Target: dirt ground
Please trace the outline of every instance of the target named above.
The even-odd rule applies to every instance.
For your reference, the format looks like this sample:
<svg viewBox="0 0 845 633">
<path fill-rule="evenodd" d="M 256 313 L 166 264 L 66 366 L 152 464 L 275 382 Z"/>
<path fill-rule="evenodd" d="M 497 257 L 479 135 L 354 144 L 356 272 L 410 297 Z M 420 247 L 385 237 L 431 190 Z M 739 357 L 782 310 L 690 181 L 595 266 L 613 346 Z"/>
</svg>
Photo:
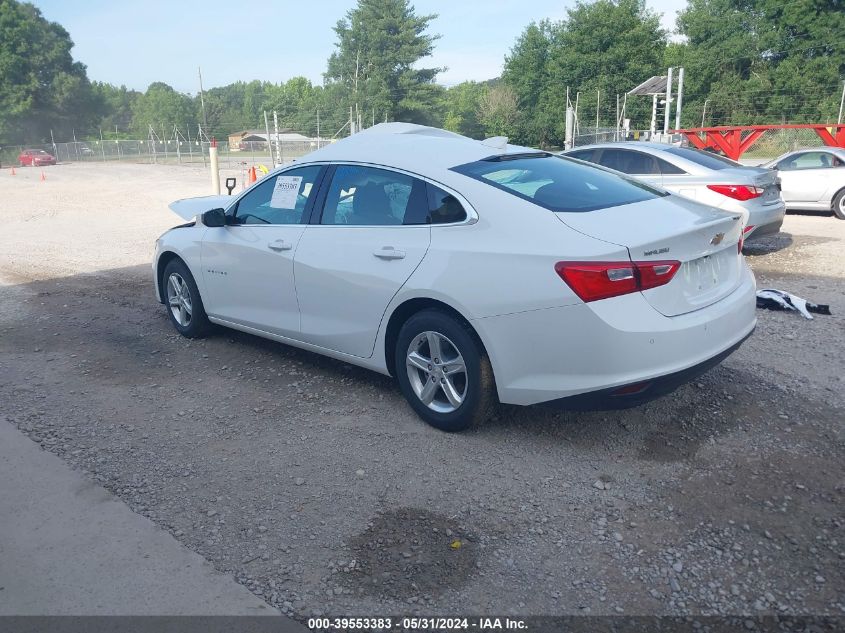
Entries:
<svg viewBox="0 0 845 633">
<path fill-rule="evenodd" d="M 389 378 L 230 330 L 195 342 L 177 336 L 153 295 L 149 264 L 156 236 L 181 221 L 165 207 L 173 199 L 208 193 L 209 177 L 201 168 L 88 164 L 44 168 L 0 172 L 0 412 L 37 442 L 102 484 L 268 602 L 294 616 L 487 613 L 514 614 L 845 614 L 845 452 L 842 447 L 845 394 L 845 223 L 825 215 L 789 215 L 781 234 L 745 250 L 761 287 L 781 288 L 831 307 L 833 315 L 806 320 L 795 314 L 760 311 L 756 335 L 720 366 L 666 398 L 629 411 L 576 414 L 509 406 L 479 431 L 456 435 L 440 433 L 417 420 Z"/>
</svg>

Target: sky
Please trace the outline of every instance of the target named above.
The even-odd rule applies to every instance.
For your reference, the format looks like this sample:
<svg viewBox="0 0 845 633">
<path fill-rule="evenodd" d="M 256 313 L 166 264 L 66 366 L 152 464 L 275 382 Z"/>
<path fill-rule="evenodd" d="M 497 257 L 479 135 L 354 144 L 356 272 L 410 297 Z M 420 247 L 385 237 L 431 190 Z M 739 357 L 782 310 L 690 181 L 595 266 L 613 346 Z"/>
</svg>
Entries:
<svg viewBox="0 0 845 633">
<path fill-rule="evenodd" d="M 142 91 L 152 82 L 162 81 L 182 92 L 193 94 L 199 92 L 198 67 L 202 67 L 203 85 L 206 89 L 239 81 L 257 80 L 279 82 L 302 75 L 319 84 L 336 41 L 332 27 L 356 4 L 355 0 L 316 0 L 306 1 L 274 0 L 241 3 L 223 0 L 31 0 L 48 20 L 58 22 L 69 32 L 74 43 L 73 57 L 87 66 L 89 78 Z M 436 80 L 446 87 L 467 80 L 486 80 L 500 75 L 503 60 L 524 28 L 532 21 L 563 19 L 576 0 L 411 0 L 418 14 L 439 14 L 430 24 L 429 34 L 441 34 L 432 56 L 420 62 L 426 67 L 448 67 Z M 663 27 L 673 31 L 677 11 L 686 5 L 686 0 L 646 0 L 649 7 L 661 15 Z"/>
</svg>

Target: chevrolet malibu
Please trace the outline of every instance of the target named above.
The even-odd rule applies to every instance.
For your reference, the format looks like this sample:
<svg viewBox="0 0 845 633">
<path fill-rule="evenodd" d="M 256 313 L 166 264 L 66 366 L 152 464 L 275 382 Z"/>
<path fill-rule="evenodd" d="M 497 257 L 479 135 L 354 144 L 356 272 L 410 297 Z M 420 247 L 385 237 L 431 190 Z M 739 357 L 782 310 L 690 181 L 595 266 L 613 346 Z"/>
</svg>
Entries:
<svg viewBox="0 0 845 633">
<path fill-rule="evenodd" d="M 547 403 L 575 409 L 628 407 L 668 392 L 727 357 L 755 328 L 755 281 L 741 254 L 743 215 L 715 209 L 583 162 L 511 145 L 501 137 L 478 142 L 446 131 L 408 124 L 382 124 L 321 149 L 271 173 L 236 197 L 215 196 L 177 201 L 170 208 L 191 222 L 166 232 L 157 242 L 153 266 L 156 293 L 176 330 L 186 337 L 205 336 L 213 325 L 225 326 L 303 348 L 395 377 L 405 398 L 422 419 L 441 430 L 458 431 L 483 422 L 496 402 L 524 405 Z"/>
</svg>

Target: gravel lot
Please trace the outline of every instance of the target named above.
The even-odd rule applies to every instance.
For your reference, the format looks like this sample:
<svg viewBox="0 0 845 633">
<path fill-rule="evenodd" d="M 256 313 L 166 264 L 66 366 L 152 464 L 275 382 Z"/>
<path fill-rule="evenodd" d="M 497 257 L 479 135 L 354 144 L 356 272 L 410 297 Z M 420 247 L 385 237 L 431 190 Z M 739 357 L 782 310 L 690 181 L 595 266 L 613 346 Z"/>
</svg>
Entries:
<svg viewBox="0 0 845 633">
<path fill-rule="evenodd" d="M 447 436 L 416 419 L 390 380 L 345 364 L 232 331 L 194 342 L 177 336 L 153 295 L 149 266 L 155 237 L 180 220 L 165 208 L 172 199 L 208 193 L 208 175 L 199 168 L 140 165 L 62 165 L 47 169 L 0 173 L 3 227 L 0 233 L 0 412 L 37 442 L 100 483 L 274 606 L 294 616 L 487 613 L 514 614 L 845 614 L 845 452 L 843 446 L 845 351 L 845 223 L 822 215 L 788 215 L 783 233 L 745 251 L 762 287 L 777 287 L 831 306 L 833 314 L 808 321 L 795 314 L 760 311 L 757 333 L 721 366 L 662 400 L 625 412 L 562 414 L 538 408 L 503 407 L 496 418 L 476 432 Z"/>
</svg>

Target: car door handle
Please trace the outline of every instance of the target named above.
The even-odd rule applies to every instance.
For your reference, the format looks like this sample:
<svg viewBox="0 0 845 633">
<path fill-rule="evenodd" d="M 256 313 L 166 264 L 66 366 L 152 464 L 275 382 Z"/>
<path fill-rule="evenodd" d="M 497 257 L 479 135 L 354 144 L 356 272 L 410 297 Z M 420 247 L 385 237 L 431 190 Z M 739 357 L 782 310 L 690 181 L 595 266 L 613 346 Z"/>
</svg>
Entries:
<svg viewBox="0 0 845 633">
<path fill-rule="evenodd" d="M 268 248 L 275 251 L 283 251 L 292 249 L 292 244 L 281 239 L 269 243 Z"/>
<path fill-rule="evenodd" d="M 406 255 L 405 251 L 395 249 L 392 247 L 386 246 L 378 250 L 374 251 L 373 255 L 381 259 L 387 260 L 398 259 L 403 259 Z"/>
</svg>

